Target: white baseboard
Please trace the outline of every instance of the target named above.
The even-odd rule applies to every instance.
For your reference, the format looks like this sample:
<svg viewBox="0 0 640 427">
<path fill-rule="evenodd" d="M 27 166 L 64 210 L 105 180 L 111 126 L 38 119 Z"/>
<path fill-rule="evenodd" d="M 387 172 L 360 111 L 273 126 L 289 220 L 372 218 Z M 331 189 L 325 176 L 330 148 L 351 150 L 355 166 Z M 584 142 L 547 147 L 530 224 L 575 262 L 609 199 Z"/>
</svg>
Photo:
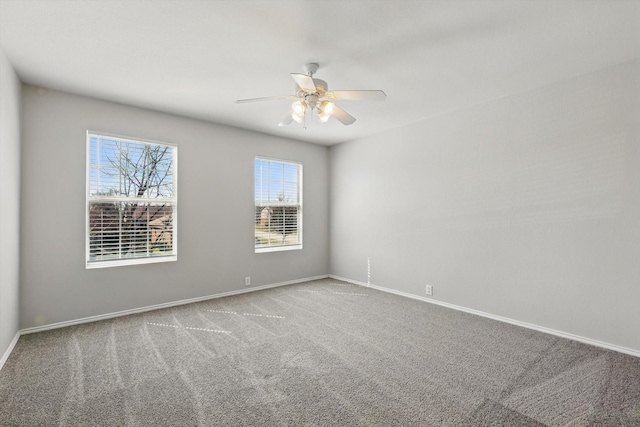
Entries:
<svg viewBox="0 0 640 427">
<path fill-rule="evenodd" d="M 351 283 L 365 287 L 373 288 L 381 291 L 430 303 L 495 320 L 534 330 L 572 340 L 626 354 L 640 358 L 640 350 L 636 350 L 568 333 L 509 318 L 488 313 L 477 310 L 440 301 L 392 289 L 370 284 L 333 275 L 329 275 L 330 278 Z"/>
<path fill-rule="evenodd" d="M 115 312 L 78 319 L 23 329 L 18 334 L 22 335 L 87 323 L 140 313 L 177 306 L 219 298 L 262 290 L 277 287 L 321 279 L 328 278 L 330 275 L 322 275 L 271 284 L 247 288 L 205 296 L 181 300 L 159 304 L 132 309 Z"/>
<path fill-rule="evenodd" d="M 20 331 L 18 331 L 9 345 L 7 349 L 0 360 L 0 371 L 9 357 L 18 340 L 21 335 Z"/>
<path fill-rule="evenodd" d="M 41 326 L 23 329 L 17 332 L 14 338 L 0 360 L 0 370 L 11 353 L 21 335 L 29 334 L 44 331 L 119 317 L 134 314 L 214 299 L 272 288 L 321 279 L 328 278 L 343 281 L 365 287 L 370 287 L 381 291 L 398 295 L 472 314 L 511 324 L 595 346 L 634 356 L 640 358 L 640 351 L 588 338 L 496 315 L 412 294 L 333 275 L 317 276 L 237 290 L 210 295 L 149 306 L 67 321 L 60 322 Z"/>
</svg>

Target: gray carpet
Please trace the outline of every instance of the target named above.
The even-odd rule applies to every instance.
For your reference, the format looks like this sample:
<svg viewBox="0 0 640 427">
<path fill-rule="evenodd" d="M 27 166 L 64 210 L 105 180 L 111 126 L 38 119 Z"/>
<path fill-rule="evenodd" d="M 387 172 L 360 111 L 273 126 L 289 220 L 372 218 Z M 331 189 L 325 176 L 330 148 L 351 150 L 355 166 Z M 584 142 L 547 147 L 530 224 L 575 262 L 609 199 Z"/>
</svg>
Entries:
<svg viewBox="0 0 640 427">
<path fill-rule="evenodd" d="M 640 359 L 364 287 L 326 279 L 22 336 L 0 374 L 0 426 L 507 426 L 640 426 Z"/>
</svg>

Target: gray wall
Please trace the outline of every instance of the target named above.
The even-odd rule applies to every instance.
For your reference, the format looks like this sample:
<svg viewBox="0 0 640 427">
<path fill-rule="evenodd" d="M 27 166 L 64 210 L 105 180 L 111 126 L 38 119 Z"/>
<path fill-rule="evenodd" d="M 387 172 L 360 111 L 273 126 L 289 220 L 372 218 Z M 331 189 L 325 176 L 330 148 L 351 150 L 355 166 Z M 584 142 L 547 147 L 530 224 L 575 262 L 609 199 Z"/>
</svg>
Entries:
<svg viewBox="0 0 640 427">
<path fill-rule="evenodd" d="M 331 147 L 330 262 L 331 274 L 367 283 L 367 259 L 370 259 L 370 284 L 425 297 L 425 284 L 434 285 L 433 299 L 639 351 L 640 347 L 640 61 L 634 61 L 524 93 L 434 118 L 376 136 Z"/>
<path fill-rule="evenodd" d="M 18 81 L 5 58 L 1 57 L 2 196 L 9 208 L 1 210 L 0 230 L 9 236 L 2 257 L 0 352 L 17 332 L 16 317 L 18 246 L 21 254 L 20 329 L 245 288 L 243 276 L 251 276 L 254 286 L 331 274 L 425 297 L 424 284 L 434 285 L 434 299 L 640 351 L 640 262 L 640 102 L 640 60 L 425 121 L 373 137 L 327 148 L 25 85 L 22 94 L 22 183 L 19 179 Z M 85 129 L 179 143 L 179 261 L 171 263 L 88 270 L 84 269 Z M 305 250 L 255 255 L 252 248 L 253 194 L 253 158 L 255 154 L 304 162 Z M 20 184 L 22 197 L 21 246 L 15 234 L 19 223 L 17 205 Z"/>
<path fill-rule="evenodd" d="M 0 356 L 1 359 L 19 330 L 19 246 L 19 233 L 20 221 L 19 217 L 20 195 L 20 82 L 4 53 L 0 48 L 0 199 L 2 203 L 0 207 Z"/>
<path fill-rule="evenodd" d="M 22 216 L 20 328 L 26 328 L 153 305 L 244 289 L 244 276 L 251 276 L 253 286 L 267 285 L 328 274 L 328 148 L 264 135 L 204 122 L 24 85 L 23 89 Z M 87 129 L 178 144 L 178 195 L 179 201 L 178 262 L 86 270 L 84 263 L 85 245 L 85 133 Z M 253 160 L 255 155 L 301 161 L 304 168 L 304 250 L 254 254 Z"/>
</svg>

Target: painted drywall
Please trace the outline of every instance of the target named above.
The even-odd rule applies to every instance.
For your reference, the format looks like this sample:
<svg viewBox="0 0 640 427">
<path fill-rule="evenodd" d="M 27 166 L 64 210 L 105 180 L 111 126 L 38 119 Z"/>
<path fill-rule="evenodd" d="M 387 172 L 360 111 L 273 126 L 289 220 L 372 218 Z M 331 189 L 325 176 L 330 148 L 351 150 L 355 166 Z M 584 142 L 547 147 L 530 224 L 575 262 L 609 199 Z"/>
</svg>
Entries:
<svg viewBox="0 0 640 427">
<path fill-rule="evenodd" d="M 28 328 L 243 289 L 245 276 L 250 276 L 252 286 L 273 284 L 328 274 L 328 148 L 260 134 L 195 120 L 35 87 L 23 85 L 23 99 L 21 295 L 20 327 Z M 133 137 L 176 143 L 178 147 L 178 261 L 174 262 L 99 269 L 85 269 L 85 225 L 86 129 Z M 303 250 L 254 254 L 253 164 L 256 155 L 302 162 L 304 170 L 304 246 Z"/>
<path fill-rule="evenodd" d="M 0 48 L 0 199 L 2 203 L 0 211 L 0 360 L 15 338 L 19 328 L 19 235 L 20 217 L 19 213 L 20 199 L 20 82 L 4 53 Z"/>
<path fill-rule="evenodd" d="M 634 61 L 428 120 L 386 133 L 332 147 L 330 151 L 330 274 L 426 298 L 425 285 L 432 285 L 436 300 L 633 350 L 640 352 L 640 60 Z"/>
</svg>

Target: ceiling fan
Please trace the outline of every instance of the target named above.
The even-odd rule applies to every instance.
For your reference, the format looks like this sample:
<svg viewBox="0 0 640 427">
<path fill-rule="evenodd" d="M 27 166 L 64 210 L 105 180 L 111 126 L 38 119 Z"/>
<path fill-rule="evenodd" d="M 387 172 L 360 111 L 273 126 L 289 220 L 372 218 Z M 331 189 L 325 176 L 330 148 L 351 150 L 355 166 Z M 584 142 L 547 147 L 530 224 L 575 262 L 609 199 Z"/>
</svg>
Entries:
<svg viewBox="0 0 640 427">
<path fill-rule="evenodd" d="M 290 113 L 282 119 L 278 125 L 283 126 L 289 125 L 294 121 L 298 123 L 305 123 L 307 115 L 316 113 L 320 122 L 325 124 L 331 116 L 345 125 L 352 125 L 356 119 L 334 103 L 339 100 L 356 100 L 379 101 L 385 100 L 386 94 L 381 90 L 341 90 L 329 91 L 326 81 L 312 78 L 320 66 L 316 63 L 310 63 L 303 66 L 306 74 L 298 73 L 290 73 L 296 84 L 296 91 L 295 95 L 278 96 L 237 100 L 236 103 L 245 103 L 284 99 L 295 100 L 292 104 Z"/>
</svg>

